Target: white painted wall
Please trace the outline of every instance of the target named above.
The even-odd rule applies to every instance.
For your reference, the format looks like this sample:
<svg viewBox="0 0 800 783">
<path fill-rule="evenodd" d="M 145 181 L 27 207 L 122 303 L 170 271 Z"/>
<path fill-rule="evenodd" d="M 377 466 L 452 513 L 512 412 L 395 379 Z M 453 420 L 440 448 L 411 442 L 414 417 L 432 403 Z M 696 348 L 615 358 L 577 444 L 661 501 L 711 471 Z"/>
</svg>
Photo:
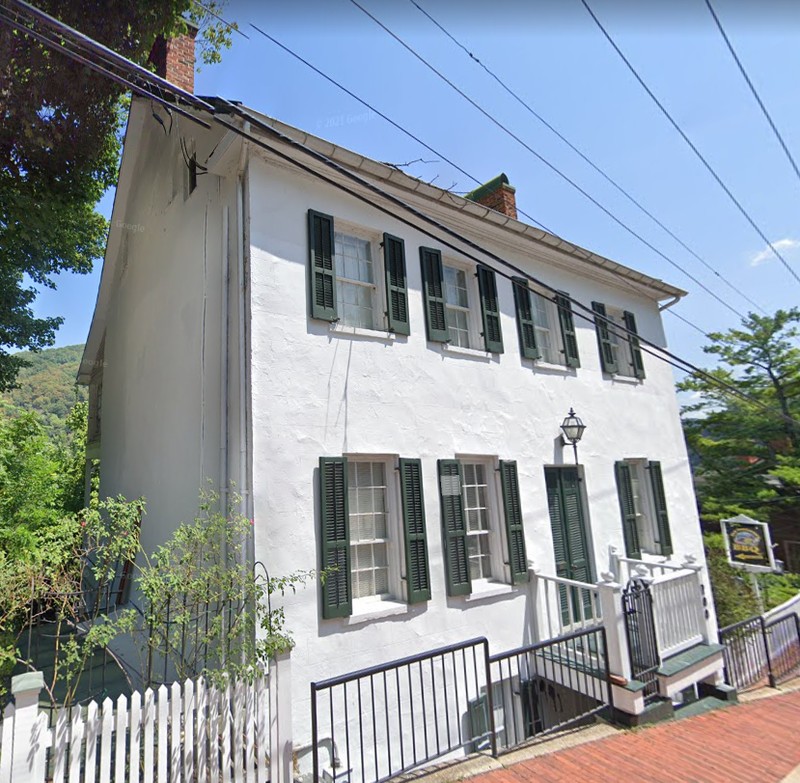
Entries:
<svg viewBox="0 0 800 783">
<path fill-rule="evenodd" d="M 196 515 L 198 492 L 208 478 L 219 479 L 220 387 L 221 208 L 218 177 L 199 176 L 197 189 L 185 200 L 182 183 L 182 161 L 178 138 L 196 138 L 200 160 L 215 139 L 197 135 L 202 129 L 176 116 L 169 137 L 151 115 L 150 103 L 134 100 L 131 123 L 141 123 L 142 135 L 136 142 L 137 158 L 127 154 L 124 165 L 134 167 L 133 185 L 123 213 L 114 212 L 111 231 L 121 232 L 126 255 L 107 260 L 102 285 L 112 292 L 105 335 L 101 437 L 101 496 L 122 494 L 129 498 L 145 496 L 148 510 L 142 529 L 142 544 L 148 552 L 163 542 L 181 521 L 189 521 Z M 176 169 L 182 184 L 173 197 L 173 173 Z"/>
<path fill-rule="evenodd" d="M 259 154 L 251 165 L 252 448 L 256 554 L 275 575 L 319 566 L 317 459 L 344 454 L 385 454 L 422 458 L 433 596 L 429 602 L 373 622 L 321 618 L 317 589 L 309 587 L 285 598 L 289 627 L 296 641 L 293 665 L 297 743 L 308 733 L 308 682 L 485 633 L 496 652 L 531 640 L 527 591 L 523 586 L 484 600 L 447 598 L 442 553 L 436 459 L 465 454 L 490 455 L 518 461 L 528 555 L 538 569 L 555 573 L 543 467 L 573 461 L 571 448 L 562 452 L 558 428 L 571 405 L 588 426 L 578 452 L 583 466 L 596 573 L 608 569 L 608 545 L 624 548 L 613 464 L 616 459 L 642 457 L 661 461 L 676 554 L 704 555 L 670 367 L 645 354 L 647 377 L 642 384 L 601 375 L 594 325 L 575 317 L 582 366 L 577 371 L 541 370 L 519 356 L 511 282 L 498 277 L 505 354 L 487 359 L 450 353 L 426 341 L 418 246 L 440 246 L 433 240 L 324 184 L 265 161 Z M 387 231 L 405 239 L 412 335 L 393 339 L 344 334 L 308 317 L 306 213 L 311 208 L 377 232 Z M 662 345 L 665 338 L 656 304 L 622 285 L 603 283 L 500 244 L 498 229 L 473 221 L 470 237 L 587 304 L 595 300 L 635 312 L 640 334 Z"/>
</svg>

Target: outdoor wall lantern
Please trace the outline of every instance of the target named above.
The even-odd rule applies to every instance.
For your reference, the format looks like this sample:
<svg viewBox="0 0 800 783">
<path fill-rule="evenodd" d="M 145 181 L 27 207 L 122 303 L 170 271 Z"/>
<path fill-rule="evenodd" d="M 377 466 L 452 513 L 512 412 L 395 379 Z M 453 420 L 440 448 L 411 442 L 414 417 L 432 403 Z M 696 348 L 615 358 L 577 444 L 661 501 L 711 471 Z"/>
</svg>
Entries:
<svg viewBox="0 0 800 783">
<path fill-rule="evenodd" d="M 586 426 L 582 421 L 575 413 L 572 407 L 571 407 L 567 416 L 561 424 L 562 436 L 565 444 L 569 443 L 573 447 L 575 458 L 575 464 L 578 465 L 577 444 L 581 439 L 586 428 Z"/>
</svg>

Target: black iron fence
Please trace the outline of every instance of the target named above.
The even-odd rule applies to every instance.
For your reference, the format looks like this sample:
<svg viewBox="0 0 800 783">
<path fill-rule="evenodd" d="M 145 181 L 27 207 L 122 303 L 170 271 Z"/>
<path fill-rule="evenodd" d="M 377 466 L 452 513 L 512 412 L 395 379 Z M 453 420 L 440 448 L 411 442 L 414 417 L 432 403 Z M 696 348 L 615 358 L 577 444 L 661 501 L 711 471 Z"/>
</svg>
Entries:
<svg viewBox="0 0 800 783">
<path fill-rule="evenodd" d="M 634 579 L 628 583 L 622 594 L 623 609 L 633 678 L 644 683 L 644 703 L 649 703 L 658 696 L 657 671 L 660 665 L 660 659 L 654 621 L 652 593 L 649 584 L 642 580 Z"/>
<path fill-rule="evenodd" d="M 746 690 L 766 684 L 773 687 L 800 673 L 800 617 L 792 614 L 770 621 L 762 616 L 755 616 L 723 628 L 719 632 L 720 641 L 724 646 L 725 676 L 727 682 L 740 690 Z"/>
<path fill-rule="evenodd" d="M 606 635 L 603 626 L 577 632 L 544 642 L 519 648 L 490 658 L 495 733 L 499 749 L 511 749 L 532 738 L 550 733 L 589 718 L 613 703 L 606 652 Z"/>
<path fill-rule="evenodd" d="M 432 761 L 463 756 L 464 752 L 486 750 L 494 755 L 528 740 L 591 716 L 612 703 L 604 628 L 599 626 L 490 657 L 486 638 L 477 638 L 311 684 L 313 781 L 379 783 Z"/>
</svg>

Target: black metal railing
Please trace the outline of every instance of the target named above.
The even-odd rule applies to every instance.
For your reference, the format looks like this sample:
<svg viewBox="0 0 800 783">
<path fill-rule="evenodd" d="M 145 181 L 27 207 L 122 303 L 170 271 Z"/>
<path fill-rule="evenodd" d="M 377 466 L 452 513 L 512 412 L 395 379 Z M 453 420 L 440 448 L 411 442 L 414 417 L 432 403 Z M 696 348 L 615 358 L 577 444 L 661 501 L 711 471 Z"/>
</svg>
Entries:
<svg viewBox="0 0 800 783">
<path fill-rule="evenodd" d="M 724 647 L 725 677 L 728 683 L 741 690 L 751 689 L 765 684 L 774 687 L 800 672 L 800 618 L 792 614 L 768 622 L 763 616 L 755 616 L 720 629 L 719 638 Z"/>
<path fill-rule="evenodd" d="M 382 781 L 455 751 L 488 742 L 494 752 L 494 738 L 490 723 L 492 709 L 489 683 L 488 644 L 486 638 L 476 638 L 462 643 L 441 648 L 311 684 L 312 740 L 314 781 L 320 781 L 325 770 L 325 779 L 370 782 Z M 487 726 L 472 725 L 468 716 L 475 714 L 475 705 L 485 695 L 488 699 Z M 328 758 L 320 758 L 321 750 L 326 750 Z"/>
<path fill-rule="evenodd" d="M 633 578 L 623 591 L 622 598 L 627 638 L 631 663 L 632 677 L 644 684 L 644 698 L 646 704 L 658 697 L 657 671 L 660 665 L 653 610 L 653 600 L 649 584 L 643 580 Z"/>
<path fill-rule="evenodd" d="M 528 740 L 578 723 L 613 705 L 606 651 L 606 636 L 604 627 L 595 627 L 490 657 L 491 675 L 497 744 L 501 749 L 510 749 Z"/>
<path fill-rule="evenodd" d="M 533 738 L 585 720 L 613 705 L 604 627 L 597 626 L 490 657 L 487 639 L 481 637 L 311 684 L 313 780 L 378 783 L 455 752 L 489 751 L 493 756 Z"/>
</svg>

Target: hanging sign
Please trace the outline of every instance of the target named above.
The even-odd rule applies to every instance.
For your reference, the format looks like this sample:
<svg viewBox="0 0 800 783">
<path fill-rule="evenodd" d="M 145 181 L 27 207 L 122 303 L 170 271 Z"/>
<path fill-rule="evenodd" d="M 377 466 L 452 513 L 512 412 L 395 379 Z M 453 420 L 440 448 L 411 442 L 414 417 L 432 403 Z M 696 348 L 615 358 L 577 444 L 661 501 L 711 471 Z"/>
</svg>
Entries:
<svg viewBox="0 0 800 783">
<path fill-rule="evenodd" d="M 721 521 L 722 530 L 729 562 L 734 566 L 756 573 L 775 572 L 776 568 L 769 530 L 767 523 L 761 522 L 740 514 L 739 516 Z"/>
</svg>

